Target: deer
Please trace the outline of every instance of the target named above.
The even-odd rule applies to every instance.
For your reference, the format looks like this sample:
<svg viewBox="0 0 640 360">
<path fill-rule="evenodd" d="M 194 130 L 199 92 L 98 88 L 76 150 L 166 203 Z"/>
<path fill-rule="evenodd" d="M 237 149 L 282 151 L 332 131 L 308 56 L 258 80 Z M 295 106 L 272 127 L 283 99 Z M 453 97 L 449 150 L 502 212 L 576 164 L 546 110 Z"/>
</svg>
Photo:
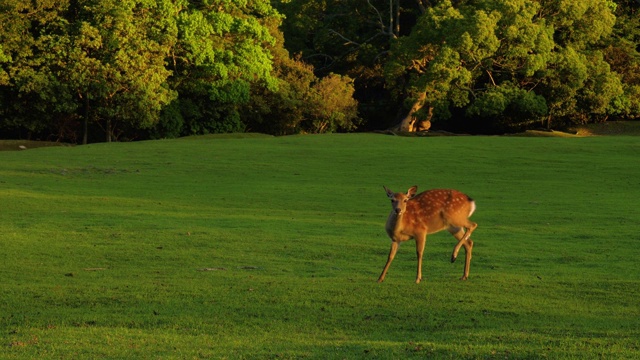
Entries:
<svg viewBox="0 0 640 360">
<path fill-rule="evenodd" d="M 454 263 L 462 246 L 465 250 L 465 262 L 462 280 L 468 280 L 470 263 L 472 256 L 473 242 L 470 237 L 473 231 L 477 228 L 477 224 L 469 220 L 476 208 L 475 201 L 467 195 L 459 191 L 451 189 L 438 189 L 428 190 L 416 195 L 418 186 L 411 186 L 406 193 L 395 193 L 383 185 L 388 197 L 391 201 L 392 209 L 388 217 L 385 228 L 392 242 L 387 261 L 378 280 L 379 283 L 383 282 L 390 266 L 397 252 L 400 243 L 412 239 L 416 240 L 417 266 L 416 285 L 422 281 L 422 261 L 427 235 L 439 232 L 446 229 L 457 239 L 450 261 Z"/>
</svg>

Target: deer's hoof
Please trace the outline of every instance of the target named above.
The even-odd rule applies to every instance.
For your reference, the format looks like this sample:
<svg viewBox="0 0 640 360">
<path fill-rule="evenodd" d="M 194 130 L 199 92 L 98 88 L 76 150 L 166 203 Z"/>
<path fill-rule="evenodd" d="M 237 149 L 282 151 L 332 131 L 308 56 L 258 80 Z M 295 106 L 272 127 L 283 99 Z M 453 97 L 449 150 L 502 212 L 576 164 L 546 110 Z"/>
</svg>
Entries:
<svg viewBox="0 0 640 360">
<path fill-rule="evenodd" d="M 451 259 L 451 263 L 454 263 L 456 261 L 457 257 L 452 255 Z"/>
</svg>

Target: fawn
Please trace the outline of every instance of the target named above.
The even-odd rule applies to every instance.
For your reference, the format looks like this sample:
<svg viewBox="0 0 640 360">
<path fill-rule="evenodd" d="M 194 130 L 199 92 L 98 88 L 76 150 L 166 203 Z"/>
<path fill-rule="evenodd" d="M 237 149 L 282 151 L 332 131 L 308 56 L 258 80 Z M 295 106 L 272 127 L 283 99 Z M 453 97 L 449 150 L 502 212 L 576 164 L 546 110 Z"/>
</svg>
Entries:
<svg viewBox="0 0 640 360">
<path fill-rule="evenodd" d="M 391 199 L 392 209 L 386 223 L 386 231 L 392 241 L 390 252 L 385 266 L 377 282 L 383 282 L 387 272 L 395 256 L 400 243 L 415 238 L 418 263 L 416 283 L 420 283 L 422 279 L 422 259 L 427 235 L 446 229 L 458 240 L 452 253 L 451 262 L 455 261 L 462 245 L 465 249 L 465 265 L 462 280 L 466 280 L 469 275 L 469 268 L 472 255 L 473 241 L 469 238 L 478 225 L 468 219 L 474 212 L 476 208 L 475 201 L 468 196 L 456 190 L 450 189 L 439 189 L 429 190 L 416 195 L 417 186 L 413 186 L 405 193 L 395 193 L 384 186 L 387 196 Z"/>
</svg>

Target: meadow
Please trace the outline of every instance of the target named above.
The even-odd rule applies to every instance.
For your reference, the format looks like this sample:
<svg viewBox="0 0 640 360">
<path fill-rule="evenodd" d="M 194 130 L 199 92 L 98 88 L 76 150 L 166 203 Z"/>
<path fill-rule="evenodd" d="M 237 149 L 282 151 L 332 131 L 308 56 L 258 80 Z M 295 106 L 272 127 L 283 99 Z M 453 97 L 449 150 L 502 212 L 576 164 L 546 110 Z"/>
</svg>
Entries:
<svg viewBox="0 0 640 360">
<path fill-rule="evenodd" d="M 0 359 L 282 359 L 290 358 L 329 359 L 635 359 L 640 357 L 640 257 L 638 228 L 640 189 L 640 141 L 634 136 L 559 138 L 469 136 L 412 138 L 370 134 L 338 134 L 317 136 L 270 137 L 257 135 L 192 137 L 183 139 L 43 148 L 0 153 Z M 474 251 L 469 280 L 461 282 L 463 255 L 452 265 L 449 260 L 455 241 L 446 231 L 427 237 L 422 283 L 415 285 L 415 243 L 403 243 L 384 283 L 376 283 L 391 244 L 383 228 L 390 209 L 382 185 L 400 192 L 415 184 L 419 189 L 456 188 L 476 199 Z"/>
</svg>

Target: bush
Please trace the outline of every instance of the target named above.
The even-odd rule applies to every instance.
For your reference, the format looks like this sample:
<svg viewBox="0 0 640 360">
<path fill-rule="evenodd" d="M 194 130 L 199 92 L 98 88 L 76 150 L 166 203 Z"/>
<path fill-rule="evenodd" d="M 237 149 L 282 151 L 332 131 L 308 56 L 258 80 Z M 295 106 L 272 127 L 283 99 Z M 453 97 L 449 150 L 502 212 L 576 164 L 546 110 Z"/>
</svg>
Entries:
<svg viewBox="0 0 640 360">
<path fill-rule="evenodd" d="M 498 128 L 503 127 L 513 127 L 539 120 L 548 113 L 548 108 L 545 100 L 543 96 L 538 95 L 533 91 L 528 91 L 518 87 L 510 82 L 506 82 L 498 86 L 493 87 L 478 96 L 467 109 L 466 114 L 469 117 L 479 117 L 490 126 Z"/>
</svg>

